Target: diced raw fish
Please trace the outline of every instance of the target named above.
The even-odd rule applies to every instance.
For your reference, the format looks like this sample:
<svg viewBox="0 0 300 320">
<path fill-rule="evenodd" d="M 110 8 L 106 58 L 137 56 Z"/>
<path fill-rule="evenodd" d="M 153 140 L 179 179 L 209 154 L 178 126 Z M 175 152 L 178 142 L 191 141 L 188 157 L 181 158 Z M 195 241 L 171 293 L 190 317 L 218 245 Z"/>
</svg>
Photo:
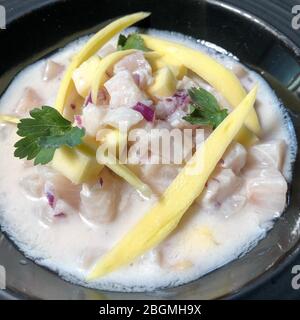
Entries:
<svg viewBox="0 0 300 320">
<path fill-rule="evenodd" d="M 125 70 L 129 71 L 135 80 L 136 83 L 139 87 L 144 88 L 152 83 L 153 80 L 152 75 L 152 69 L 149 63 L 145 58 L 142 52 L 139 51 L 132 54 L 126 56 L 114 65 L 114 72 L 115 74 Z"/>
<path fill-rule="evenodd" d="M 199 86 L 198 83 L 189 77 L 188 76 L 184 76 L 181 81 L 180 79 L 177 84 L 177 89 L 182 90 L 186 90 L 190 89 L 194 87 L 198 87 Z"/>
<path fill-rule="evenodd" d="M 111 43 L 109 43 L 105 45 L 98 51 L 98 55 L 102 58 L 116 51 L 116 47 Z"/>
<path fill-rule="evenodd" d="M 47 60 L 43 73 L 43 75 L 42 77 L 44 81 L 48 81 L 53 79 L 57 77 L 61 74 L 64 69 L 64 66 L 51 60 Z"/>
<path fill-rule="evenodd" d="M 103 123 L 103 121 L 107 112 L 107 108 L 104 108 L 100 106 L 97 106 L 91 103 L 90 103 L 85 107 L 83 108 L 82 117 L 82 124 L 85 129 L 87 134 L 94 137 L 99 129 Z"/>
<path fill-rule="evenodd" d="M 82 189 L 80 193 L 81 205 L 81 217 L 86 221 L 90 223 L 95 224 L 107 223 L 113 220 L 117 214 L 118 206 L 120 195 L 120 185 L 117 180 L 107 169 L 103 169 L 101 173 L 101 180 L 99 177 L 99 183 L 93 185 L 83 184 Z"/>
<path fill-rule="evenodd" d="M 95 104 L 99 105 L 103 105 L 108 106 L 110 98 L 108 93 L 106 89 L 103 86 L 100 90 L 99 88 L 97 99 L 97 103 Z"/>
<path fill-rule="evenodd" d="M 221 169 L 209 180 L 206 187 L 202 197 L 200 196 L 196 201 L 201 204 L 201 203 L 206 204 L 216 204 L 216 206 L 220 206 L 226 199 L 235 193 L 242 183 L 242 178 L 238 177 L 234 173 L 231 169 Z"/>
<path fill-rule="evenodd" d="M 176 100 L 170 97 L 162 100 L 159 100 L 157 104 L 156 105 L 155 110 L 156 118 L 159 119 L 164 120 L 174 112 L 175 112 L 176 108 Z"/>
<path fill-rule="evenodd" d="M 45 181 L 42 176 L 37 172 L 34 172 L 30 174 L 23 177 L 20 181 L 20 185 L 22 188 L 22 190 L 25 194 L 27 196 L 30 198 L 36 199 L 40 198 L 44 196 L 44 191 L 43 193 Z"/>
<path fill-rule="evenodd" d="M 182 118 L 185 116 L 186 116 L 186 112 L 180 109 L 178 109 L 170 115 L 167 119 L 167 120 L 173 128 L 177 128 L 181 129 L 188 128 L 193 128 L 196 126 L 191 124 Z"/>
<path fill-rule="evenodd" d="M 237 143 L 233 143 L 226 152 L 222 159 L 221 163 L 221 167 L 223 168 L 232 169 L 235 174 L 239 173 L 241 169 L 245 166 L 247 157 L 247 152 L 246 150 L 241 144 Z"/>
<path fill-rule="evenodd" d="M 159 119 L 164 120 L 171 116 L 177 109 L 184 111 L 188 111 L 188 106 L 190 102 L 190 99 L 187 91 L 185 90 L 177 90 L 175 94 L 173 96 L 167 97 L 161 99 L 157 102 L 155 112 L 156 110 L 156 118 Z"/>
<path fill-rule="evenodd" d="M 264 167 L 268 168 L 269 167 L 273 167 L 281 171 L 284 158 L 285 151 L 286 149 L 286 145 L 285 141 L 281 140 L 275 140 L 256 145 L 250 148 L 248 154 L 248 166 Z"/>
<path fill-rule="evenodd" d="M 282 212 L 285 207 L 286 202 L 287 182 L 279 171 L 274 168 L 270 167 L 269 168 L 263 169 L 250 170 L 245 172 L 246 178 L 246 186 L 247 192 L 248 202 L 255 206 L 255 210 L 266 218 L 270 218 L 278 216 Z"/>
<path fill-rule="evenodd" d="M 121 126 L 129 129 L 131 127 L 143 120 L 143 115 L 139 112 L 127 107 L 120 107 L 116 109 L 108 109 L 107 113 L 103 121 L 104 124 L 107 124 L 116 128 L 118 128 Z"/>
<path fill-rule="evenodd" d="M 62 175 L 60 174 L 54 174 L 51 179 L 47 181 L 47 184 L 50 183 L 54 191 L 57 200 L 61 200 L 74 209 L 78 210 L 79 209 L 80 199 L 79 195 L 81 189 L 79 185 L 76 185 Z"/>
<path fill-rule="evenodd" d="M 43 101 L 42 99 L 33 88 L 27 86 L 24 90 L 20 99 L 16 106 L 15 113 L 22 117 L 23 117 L 29 114 L 29 111 L 36 107 L 40 107 L 42 105 Z"/>
<path fill-rule="evenodd" d="M 168 165 L 160 164 L 147 164 L 139 166 L 139 177 L 146 183 L 158 194 L 162 194 L 175 178 L 178 174 L 180 170 L 180 166 L 178 165 L 166 164 Z"/>
<path fill-rule="evenodd" d="M 236 193 L 230 196 L 226 199 L 222 203 L 219 207 L 219 212 L 221 212 L 224 217 L 227 218 L 238 212 L 246 205 L 247 199 L 246 194 L 245 196 L 244 192 L 239 192 L 241 193 Z M 218 204 L 217 202 L 217 206 L 218 208 Z"/>
<path fill-rule="evenodd" d="M 107 81 L 104 85 L 108 92 L 110 96 L 110 105 L 112 108 L 123 107 L 129 107 L 129 108 L 134 106 L 139 102 L 147 99 L 143 93 L 136 84 L 131 74 L 127 70 L 123 70 L 114 75 L 112 78 Z"/>
</svg>

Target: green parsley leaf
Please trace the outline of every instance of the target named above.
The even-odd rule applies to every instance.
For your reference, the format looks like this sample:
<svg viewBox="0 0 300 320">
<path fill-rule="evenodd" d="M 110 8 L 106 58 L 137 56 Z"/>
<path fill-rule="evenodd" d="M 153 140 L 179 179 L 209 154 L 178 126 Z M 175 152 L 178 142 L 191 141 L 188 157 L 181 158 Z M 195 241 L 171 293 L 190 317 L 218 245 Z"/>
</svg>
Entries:
<svg viewBox="0 0 300 320">
<path fill-rule="evenodd" d="M 214 96 L 209 92 L 204 89 L 199 87 L 200 88 L 193 88 L 188 91 L 190 97 L 192 101 L 189 114 L 182 118 L 192 124 L 197 125 L 203 125 L 210 126 L 214 129 L 225 119 L 229 112 L 225 109 L 221 109 L 220 105 Z"/>
<path fill-rule="evenodd" d="M 149 51 L 149 49 L 145 47 L 144 41 L 141 36 L 135 33 L 133 34 L 131 34 L 126 37 L 125 35 L 121 34 L 120 35 L 118 39 L 117 48 L 119 51 L 124 50 L 135 49 L 143 51 Z"/>
<path fill-rule="evenodd" d="M 17 133 L 21 138 L 15 145 L 16 149 L 14 153 L 15 157 L 22 159 L 25 158 L 29 160 L 35 159 L 34 165 L 41 164 L 47 164 L 52 160 L 56 149 L 63 145 L 74 147 L 82 142 L 82 138 L 85 134 L 85 130 L 77 127 L 73 127 L 71 122 L 66 119 L 54 108 L 47 106 L 43 106 L 41 109 L 37 108 L 33 109 L 30 113 L 31 118 L 21 119 L 17 126 Z"/>
</svg>

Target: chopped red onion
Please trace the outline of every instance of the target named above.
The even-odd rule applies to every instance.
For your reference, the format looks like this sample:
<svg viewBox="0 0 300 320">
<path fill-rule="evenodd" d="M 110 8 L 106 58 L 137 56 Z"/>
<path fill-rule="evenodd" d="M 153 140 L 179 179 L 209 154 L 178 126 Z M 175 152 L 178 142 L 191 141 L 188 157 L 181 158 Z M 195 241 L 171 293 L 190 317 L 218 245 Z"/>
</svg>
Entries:
<svg viewBox="0 0 300 320">
<path fill-rule="evenodd" d="M 155 114 L 153 109 L 150 107 L 140 102 L 139 102 L 132 108 L 136 111 L 140 112 L 142 114 L 146 121 L 152 122 L 154 119 Z"/>
<path fill-rule="evenodd" d="M 54 217 L 61 218 L 67 217 L 66 216 L 66 214 L 62 212 L 58 212 L 60 213 L 54 214 Z"/>
<path fill-rule="evenodd" d="M 173 96 L 164 98 L 160 100 L 156 106 L 156 117 L 159 119 L 164 120 L 170 116 L 178 109 L 185 111 L 184 109 L 188 106 L 191 101 L 187 91 L 185 90 L 178 90 Z"/>
<path fill-rule="evenodd" d="M 82 116 L 80 115 L 75 115 L 74 117 L 74 121 L 77 127 L 78 126 L 79 128 L 83 128 L 82 120 Z"/>
<path fill-rule="evenodd" d="M 46 197 L 49 205 L 52 209 L 56 206 L 55 205 L 56 200 L 54 195 L 51 191 L 47 191 L 46 193 Z"/>
<path fill-rule="evenodd" d="M 90 92 L 86 99 L 84 103 L 84 107 L 88 105 L 89 103 L 93 103 L 92 102 L 91 92 Z"/>
<path fill-rule="evenodd" d="M 177 108 L 185 108 L 191 101 L 191 100 L 186 90 L 178 90 L 174 95 L 173 97 L 176 99 Z"/>
</svg>

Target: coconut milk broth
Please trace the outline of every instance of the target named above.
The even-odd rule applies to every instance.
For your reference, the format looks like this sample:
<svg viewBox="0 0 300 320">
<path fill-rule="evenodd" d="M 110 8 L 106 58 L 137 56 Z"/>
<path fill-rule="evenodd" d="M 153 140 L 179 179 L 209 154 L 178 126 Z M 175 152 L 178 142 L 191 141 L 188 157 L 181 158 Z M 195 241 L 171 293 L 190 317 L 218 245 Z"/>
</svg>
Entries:
<svg viewBox="0 0 300 320">
<path fill-rule="evenodd" d="M 130 265 L 122 268 L 94 282 L 86 283 L 84 279 L 89 269 L 96 260 L 122 238 L 153 204 L 156 199 L 144 200 L 129 186 L 120 180 L 121 195 L 117 218 L 108 224 L 94 225 L 82 219 L 78 213 L 70 215 L 66 218 L 50 223 L 42 217 L 48 206 L 47 200 L 33 198 L 27 195 L 20 183 L 20 179 L 28 177 L 27 180 L 42 169 L 30 166 L 25 162 L 13 157 L 14 144 L 17 139 L 14 125 L 0 125 L 0 148 L 1 152 L 0 163 L 0 201 L 1 205 L 0 220 L 2 229 L 8 233 L 12 239 L 26 255 L 38 263 L 57 272 L 65 279 L 75 283 L 101 289 L 127 291 L 143 291 L 186 283 L 236 258 L 250 249 L 263 237 L 271 226 L 275 217 L 279 216 L 281 212 L 263 214 L 254 206 L 248 203 L 233 214 L 227 214 L 211 206 L 196 202 L 185 215 L 179 226 L 162 244 L 143 255 Z M 283 174 L 287 180 L 291 180 L 291 166 L 296 150 L 295 134 L 288 128 L 289 123 L 281 105 L 273 92 L 261 77 L 253 71 L 247 70 L 247 77 L 240 78 L 247 91 L 257 82 L 259 83 L 257 109 L 264 133 L 262 142 L 279 139 L 286 142 L 286 150 L 283 161 Z M 1 113 L 12 114 L 25 88 L 31 86 L 43 99 L 43 104 L 53 106 L 62 75 L 48 82 L 43 82 L 42 75 L 46 60 L 41 60 L 22 71 L 15 79 L 0 100 Z M 197 41 L 178 34 L 152 30 L 148 33 L 176 41 L 208 53 L 230 69 L 234 69 L 239 63 L 237 59 L 220 48 L 205 42 Z M 87 41 L 86 37 L 68 45 L 49 58 L 67 67 L 72 56 Z M 200 230 L 200 236 L 194 233 L 195 229 Z M 241 186 L 238 190 L 245 188 Z"/>
</svg>

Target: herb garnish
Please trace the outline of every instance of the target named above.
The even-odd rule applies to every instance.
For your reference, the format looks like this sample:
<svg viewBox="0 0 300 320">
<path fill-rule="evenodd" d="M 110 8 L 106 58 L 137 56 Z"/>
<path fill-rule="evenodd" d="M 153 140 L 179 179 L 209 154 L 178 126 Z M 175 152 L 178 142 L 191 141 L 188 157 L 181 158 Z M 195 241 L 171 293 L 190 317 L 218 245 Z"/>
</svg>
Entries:
<svg viewBox="0 0 300 320">
<path fill-rule="evenodd" d="M 192 101 L 190 105 L 190 113 L 186 116 L 182 118 L 192 124 L 199 125 L 206 125 L 210 126 L 214 129 L 225 119 L 229 112 L 225 109 L 221 109 L 220 105 L 214 96 L 209 92 L 204 89 L 199 87 L 200 88 L 193 88 L 188 91 L 190 97 Z"/>
<path fill-rule="evenodd" d="M 14 153 L 15 156 L 21 159 L 26 158 L 30 160 L 34 159 L 34 165 L 41 164 L 47 164 L 52 160 L 56 149 L 63 145 L 74 147 L 82 142 L 82 138 L 85 134 L 85 130 L 77 127 L 72 126 L 72 123 L 66 119 L 54 108 L 47 106 L 43 106 L 41 109 L 37 108 L 33 109 L 30 113 L 31 118 L 21 119 L 17 126 L 18 129 L 17 134 L 22 137 L 15 145 L 16 149 Z"/>
<path fill-rule="evenodd" d="M 121 51 L 122 50 L 135 49 L 143 51 L 151 51 L 145 46 L 144 41 L 140 35 L 135 33 L 133 34 L 131 34 L 126 37 L 125 35 L 121 34 L 119 36 L 117 45 L 117 49 Z"/>
</svg>

